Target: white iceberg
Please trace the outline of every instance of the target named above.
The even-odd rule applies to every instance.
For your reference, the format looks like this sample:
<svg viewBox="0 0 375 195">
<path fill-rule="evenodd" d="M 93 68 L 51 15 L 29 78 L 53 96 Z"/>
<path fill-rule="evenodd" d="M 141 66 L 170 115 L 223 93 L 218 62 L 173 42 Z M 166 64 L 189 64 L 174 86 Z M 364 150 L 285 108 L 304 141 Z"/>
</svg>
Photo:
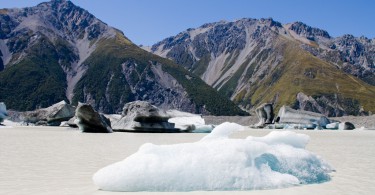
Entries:
<svg viewBox="0 0 375 195">
<path fill-rule="evenodd" d="M 204 120 L 201 115 L 193 114 L 176 110 L 168 110 L 167 113 L 171 118 L 167 121 L 175 124 L 175 128 L 181 129 L 183 131 L 190 131 L 194 133 L 209 133 L 213 130 L 214 126 L 212 125 L 206 125 Z"/>
<path fill-rule="evenodd" d="M 319 183 L 330 180 L 331 167 L 316 155 L 304 149 L 309 139 L 307 135 L 290 132 L 273 132 L 263 137 L 249 137 L 245 139 L 233 139 L 228 137 L 233 132 L 244 129 L 240 125 L 232 123 L 223 123 L 215 128 L 211 133 L 196 143 L 186 143 L 171 145 L 156 145 L 148 143 L 141 146 L 137 152 L 124 160 L 105 167 L 96 172 L 93 177 L 94 182 L 101 190 L 116 191 L 186 191 L 239 190 L 270 189 L 288 187 L 302 184 Z"/>
</svg>

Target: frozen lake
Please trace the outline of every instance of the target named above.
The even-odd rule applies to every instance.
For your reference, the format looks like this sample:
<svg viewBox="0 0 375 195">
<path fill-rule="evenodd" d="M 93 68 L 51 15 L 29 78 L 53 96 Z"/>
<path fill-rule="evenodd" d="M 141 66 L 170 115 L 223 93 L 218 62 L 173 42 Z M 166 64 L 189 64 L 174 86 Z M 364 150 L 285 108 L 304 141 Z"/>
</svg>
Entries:
<svg viewBox="0 0 375 195">
<path fill-rule="evenodd" d="M 93 174 L 102 167 L 122 160 L 137 151 L 140 146 L 145 143 L 162 144 L 171 144 L 191 142 L 196 142 L 207 134 L 151 134 L 129 133 L 95 134 L 84 134 L 68 128 L 34 127 L 16 127 L 12 128 L 0 127 L 0 194 L 132 194 L 128 192 L 124 193 L 101 191 L 94 184 L 92 180 Z M 353 131 L 297 131 L 310 136 L 310 141 L 306 148 L 326 160 L 337 171 L 331 174 L 331 181 L 320 184 L 303 185 L 284 189 L 248 191 L 228 191 L 220 192 L 216 191 L 200 192 L 180 192 L 177 194 L 282 194 L 373 194 L 375 190 L 375 171 L 374 167 L 375 157 L 375 131 L 367 130 L 357 130 Z M 244 138 L 250 135 L 255 136 L 263 136 L 269 133 L 269 130 L 249 130 L 237 133 L 231 137 Z M 134 194 L 176 194 L 176 192 L 136 192 Z"/>
</svg>

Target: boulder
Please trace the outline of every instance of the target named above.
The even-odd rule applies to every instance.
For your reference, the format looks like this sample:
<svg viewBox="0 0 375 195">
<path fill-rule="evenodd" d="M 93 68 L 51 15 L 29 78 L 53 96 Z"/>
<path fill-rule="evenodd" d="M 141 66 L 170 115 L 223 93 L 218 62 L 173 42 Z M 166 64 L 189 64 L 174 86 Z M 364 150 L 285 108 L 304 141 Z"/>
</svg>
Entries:
<svg viewBox="0 0 375 195">
<path fill-rule="evenodd" d="M 0 103 L 0 123 L 1 123 L 8 117 L 8 113 L 7 112 L 5 103 L 1 102 Z"/>
<path fill-rule="evenodd" d="M 265 103 L 257 107 L 255 111 L 257 116 L 258 116 L 259 121 L 255 126 L 255 127 L 259 127 L 263 128 L 266 124 L 272 124 L 273 122 L 274 116 L 273 109 L 273 105 L 268 103 Z"/>
<path fill-rule="evenodd" d="M 19 116 L 18 116 L 20 121 L 22 121 L 26 123 L 32 123 L 36 125 L 44 125 L 55 126 L 59 126 L 62 121 L 67 121 L 74 116 L 75 112 L 75 108 L 71 105 L 65 102 L 66 101 L 62 101 L 60 102 L 55 104 L 49 107 L 40 109 L 33 111 L 20 112 Z"/>
<path fill-rule="evenodd" d="M 130 102 L 125 105 L 122 112 L 120 119 L 114 122 L 112 126 L 114 130 L 121 131 L 125 131 L 148 132 L 162 132 L 166 133 L 173 132 L 180 132 L 180 129 L 175 128 L 175 124 L 168 122 L 168 119 L 171 118 L 166 112 L 147 102 L 143 101 L 133 101 L 135 102 Z"/>
<path fill-rule="evenodd" d="M 341 130 L 353 130 L 355 129 L 355 125 L 350 122 L 342 122 L 338 125 L 338 129 Z"/>
<path fill-rule="evenodd" d="M 111 123 L 109 119 L 107 118 L 102 114 L 100 114 L 94 110 L 92 106 L 88 104 L 80 103 L 79 103 L 77 107 L 75 115 L 76 119 L 75 122 L 80 130 L 83 132 L 90 133 L 112 133 L 113 131 L 111 127 Z"/>
<path fill-rule="evenodd" d="M 326 126 L 326 125 L 330 123 L 329 119 L 325 116 L 321 114 L 308 111 L 299 110 L 295 110 L 287 106 L 282 106 L 279 111 L 278 115 L 275 121 L 275 122 L 279 123 L 290 124 L 299 124 L 303 125 L 307 128 L 313 128 L 317 127 L 318 128 L 322 128 Z"/>
</svg>

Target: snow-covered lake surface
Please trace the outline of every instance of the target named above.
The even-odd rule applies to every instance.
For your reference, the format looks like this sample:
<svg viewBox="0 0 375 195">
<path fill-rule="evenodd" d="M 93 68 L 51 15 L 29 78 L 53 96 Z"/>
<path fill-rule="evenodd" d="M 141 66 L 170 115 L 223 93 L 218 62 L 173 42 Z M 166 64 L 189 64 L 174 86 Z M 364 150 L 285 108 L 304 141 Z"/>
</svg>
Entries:
<svg viewBox="0 0 375 195">
<path fill-rule="evenodd" d="M 0 128 L 0 194 L 122 194 L 117 192 L 99 191 L 92 179 L 93 174 L 101 168 L 124 159 L 138 151 L 139 147 L 145 143 L 152 143 L 158 145 L 188 143 L 197 142 L 208 134 L 151 134 L 129 133 L 95 134 L 84 134 L 70 128 L 36 127 L 15 127 L 11 128 Z M 244 191 L 220 191 L 166 192 L 133 192 L 137 194 L 273 194 L 372 194 L 375 190 L 375 171 L 373 167 L 375 160 L 375 131 L 369 130 L 357 130 L 353 131 L 293 131 L 299 133 L 306 134 L 311 138 L 306 149 L 321 157 L 337 171 L 332 173 L 330 181 L 318 184 L 303 185 L 280 189 Z M 247 130 L 235 133 L 230 137 L 243 139 L 249 136 L 263 136 L 268 134 L 271 130 Z M 127 192 L 123 194 L 132 194 Z"/>
</svg>

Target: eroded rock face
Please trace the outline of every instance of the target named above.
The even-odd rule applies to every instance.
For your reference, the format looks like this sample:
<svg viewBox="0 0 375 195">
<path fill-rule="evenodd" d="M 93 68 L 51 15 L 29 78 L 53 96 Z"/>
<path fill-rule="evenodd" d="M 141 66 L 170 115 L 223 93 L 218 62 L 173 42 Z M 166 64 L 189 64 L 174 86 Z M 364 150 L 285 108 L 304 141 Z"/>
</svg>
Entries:
<svg viewBox="0 0 375 195">
<path fill-rule="evenodd" d="M 275 121 L 279 123 L 290 124 L 302 124 L 307 126 L 311 126 L 311 128 L 320 127 L 324 127 L 328 124 L 330 124 L 330 123 L 329 119 L 325 116 L 321 114 L 307 111 L 299 110 L 295 110 L 287 106 L 284 106 L 280 108 L 277 119 Z"/>
<path fill-rule="evenodd" d="M 7 112 L 5 103 L 1 102 L 0 103 L 0 123 L 4 121 L 8 116 L 8 113 Z"/>
<path fill-rule="evenodd" d="M 355 99 L 341 97 L 339 94 L 333 95 L 328 95 L 328 94 L 316 96 L 314 97 L 305 95 L 305 94 L 301 92 L 297 94 L 297 101 L 293 108 L 303 110 L 320 113 L 326 116 L 331 117 L 338 117 L 348 115 L 366 115 L 368 114 L 359 103 L 360 102 L 353 100 Z"/>
<path fill-rule="evenodd" d="M 151 132 L 179 132 L 180 130 L 175 127 L 174 123 L 169 123 L 168 120 L 170 117 L 166 112 L 147 102 L 143 101 L 136 101 L 125 104 L 121 117 L 117 122 L 113 123 L 113 129 L 123 131 L 128 131 Z"/>
<path fill-rule="evenodd" d="M 271 19 L 244 19 L 228 22 L 224 21 L 206 24 L 194 29 L 188 29 L 174 36 L 166 38 L 152 46 L 150 51 L 157 55 L 170 59 L 202 78 L 205 82 L 229 97 L 247 111 L 257 107 L 249 102 L 263 101 L 253 92 L 254 86 L 273 87 L 285 78 L 295 74 L 300 74 L 302 80 L 295 80 L 294 86 L 304 80 L 309 83 L 331 83 L 329 74 L 342 71 L 361 79 L 371 85 L 375 85 L 375 39 L 369 39 L 365 37 L 355 37 L 351 35 L 345 35 L 337 38 L 331 37 L 327 31 L 309 26 L 301 22 L 296 22 L 283 25 Z M 304 85 L 304 91 L 308 91 L 310 97 L 305 100 L 297 99 L 298 104 L 292 108 L 322 113 L 330 117 L 336 117 L 346 115 L 359 115 L 358 109 L 367 101 L 361 97 L 352 98 L 351 79 L 341 82 L 336 82 L 336 86 L 340 89 L 338 94 L 333 90 L 327 91 L 325 95 L 313 85 Z M 300 71 L 291 72 L 284 67 L 285 59 L 289 59 L 290 55 L 296 56 L 300 51 L 309 58 L 290 58 L 290 63 L 297 63 Z M 278 107 L 284 104 L 288 104 L 286 96 L 276 90 L 271 94 L 280 101 L 274 101 L 274 105 Z M 314 64 L 322 64 L 325 68 L 308 67 L 305 62 L 310 60 L 313 55 L 321 60 L 314 60 Z M 301 46 L 285 50 L 285 45 L 293 45 L 297 42 Z M 336 65 L 337 70 L 324 66 L 328 63 Z M 280 36 L 286 41 L 280 41 Z M 288 95 L 295 95 L 296 91 Z M 318 75 L 325 74 L 324 78 Z M 374 95 L 363 95 L 367 97 Z M 348 90 L 349 93 L 342 92 Z M 284 97 L 278 99 L 280 95 Z M 283 69 L 288 71 L 279 71 Z"/>
<path fill-rule="evenodd" d="M 100 114 L 94 110 L 92 106 L 88 104 L 80 103 L 77 107 L 75 117 L 77 118 L 76 121 L 75 121 L 79 128 L 82 132 L 91 133 L 112 133 L 111 123 L 109 119 L 107 118 L 102 114 Z"/>
</svg>

